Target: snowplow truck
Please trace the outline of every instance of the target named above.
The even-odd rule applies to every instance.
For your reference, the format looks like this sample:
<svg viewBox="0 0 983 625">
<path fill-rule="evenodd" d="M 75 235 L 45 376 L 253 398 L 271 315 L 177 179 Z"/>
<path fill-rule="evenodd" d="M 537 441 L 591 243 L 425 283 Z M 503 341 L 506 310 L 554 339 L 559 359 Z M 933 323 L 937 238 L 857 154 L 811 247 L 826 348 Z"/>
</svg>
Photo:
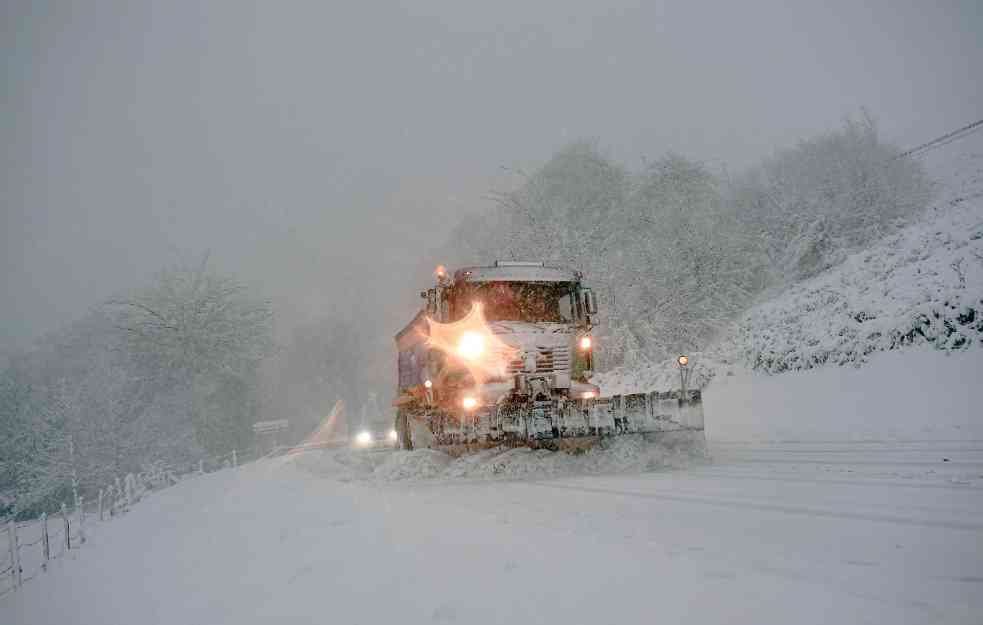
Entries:
<svg viewBox="0 0 983 625">
<path fill-rule="evenodd" d="M 601 397 L 599 387 L 591 382 L 595 370 L 593 320 L 597 312 L 597 299 L 579 271 L 535 262 L 497 261 L 491 266 L 464 267 L 450 274 L 442 267 L 436 268 L 436 285 L 420 293 L 425 305 L 395 337 L 398 355 L 395 428 L 401 448 L 430 447 L 457 455 L 489 447 L 514 446 L 554 449 L 585 449 L 606 436 L 704 430 L 701 391 L 684 389 Z"/>
</svg>

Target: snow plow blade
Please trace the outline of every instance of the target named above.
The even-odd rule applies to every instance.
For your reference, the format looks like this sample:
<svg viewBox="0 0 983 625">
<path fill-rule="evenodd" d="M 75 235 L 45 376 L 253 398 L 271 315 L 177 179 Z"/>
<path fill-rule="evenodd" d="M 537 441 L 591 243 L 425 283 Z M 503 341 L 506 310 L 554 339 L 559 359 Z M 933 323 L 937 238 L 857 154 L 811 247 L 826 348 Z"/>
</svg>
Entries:
<svg viewBox="0 0 983 625">
<path fill-rule="evenodd" d="M 673 431 L 704 431 L 704 417 L 701 390 L 687 390 L 684 395 L 678 391 L 645 393 L 618 395 L 593 401 L 592 411 L 594 422 L 611 434 L 668 432 Z"/>
<path fill-rule="evenodd" d="M 629 394 L 591 400 L 555 400 L 529 403 L 503 404 L 480 411 L 463 423 L 459 423 L 454 417 L 429 412 L 424 419 L 415 419 L 413 439 L 423 445 L 457 456 L 499 446 L 556 450 L 576 453 L 590 448 L 602 438 L 642 434 L 656 436 L 662 433 L 677 432 L 695 433 L 702 437 L 704 421 L 701 391 L 689 389 L 684 395 L 678 391 Z"/>
</svg>

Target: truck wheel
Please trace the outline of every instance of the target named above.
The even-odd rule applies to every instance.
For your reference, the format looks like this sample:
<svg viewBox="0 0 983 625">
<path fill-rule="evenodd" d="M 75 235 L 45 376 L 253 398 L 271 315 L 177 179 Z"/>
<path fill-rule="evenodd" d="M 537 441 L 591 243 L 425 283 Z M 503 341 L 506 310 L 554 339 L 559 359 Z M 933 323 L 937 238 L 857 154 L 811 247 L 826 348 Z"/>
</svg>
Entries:
<svg viewBox="0 0 983 625">
<path fill-rule="evenodd" d="M 398 438 L 401 448 L 408 451 L 412 450 L 413 448 L 411 433 L 408 416 L 405 411 L 399 410 L 397 413 L 397 425 L 396 429 L 398 434 Z"/>
</svg>

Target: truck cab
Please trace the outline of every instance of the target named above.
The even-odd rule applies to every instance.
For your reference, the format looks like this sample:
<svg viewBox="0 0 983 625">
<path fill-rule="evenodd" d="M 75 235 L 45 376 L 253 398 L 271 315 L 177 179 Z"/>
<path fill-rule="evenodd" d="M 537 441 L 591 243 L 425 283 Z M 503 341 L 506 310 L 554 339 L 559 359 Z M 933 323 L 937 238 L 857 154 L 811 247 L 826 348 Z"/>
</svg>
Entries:
<svg viewBox="0 0 983 625">
<path fill-rule="evenodd" d="M 592 315 L 596 314 L 596 303 L 592 291 L 583 285 L 581 272 L 537 262 L 498 261 L 492 266 L 463 267 L 450 275 L 441 267 L 436 271 L 436 285 L 420 294 L 427 302 L 413 322 L 396 337 L 400 352 L 400 395 L 418 395 L 427 405 L 455 413 L 462 407 L 471 411 L 512 401 L 589 399 L 597 396 L 597 387 L 589 382 L 593 369 Z M 464 342 L 470 341 L 481 359 L 481 368 L 472 363 Z"/>
</svg>

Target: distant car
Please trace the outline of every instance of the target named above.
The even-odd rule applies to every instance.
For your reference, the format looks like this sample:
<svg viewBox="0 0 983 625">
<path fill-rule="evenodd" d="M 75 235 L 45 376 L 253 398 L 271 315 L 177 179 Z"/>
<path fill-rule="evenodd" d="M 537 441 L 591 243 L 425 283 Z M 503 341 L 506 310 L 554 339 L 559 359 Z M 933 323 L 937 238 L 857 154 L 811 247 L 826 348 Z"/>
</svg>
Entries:
<svg viewBox="0 0 983 625">
<path fill-rule="evenodd" d="M 397 447 L 398 437 L 396 430 L 392 428 L 380 430 L 378 429 L 360 428 L 352 439 L 352 447 L 363 449 L 382 448 L 393 448 Z"/>
</svg>

